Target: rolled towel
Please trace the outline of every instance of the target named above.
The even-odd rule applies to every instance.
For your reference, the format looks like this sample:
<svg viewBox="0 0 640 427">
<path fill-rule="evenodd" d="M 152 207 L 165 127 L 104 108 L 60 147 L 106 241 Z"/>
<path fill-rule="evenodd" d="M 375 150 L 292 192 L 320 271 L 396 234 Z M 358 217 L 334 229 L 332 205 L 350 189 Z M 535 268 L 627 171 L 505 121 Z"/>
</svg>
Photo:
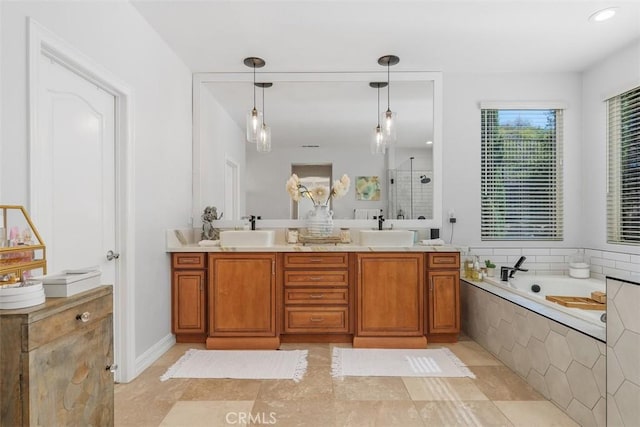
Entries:
<svg viewBox="0 0 640 427">
<path fill-rule="evenodd" d="M 217 246 L 220 244 L 220 240 L 202 240 L 198 242 L 199 247 L 200 246 Z"/>
<path fill-rule="evenodd" d="M 445 244 L 444 240 L 440 239 L 429 239 L 427 240 L 422 240 L 419 242 L 421 245 L 430 246 L 441 246 Z"/>
</svg>

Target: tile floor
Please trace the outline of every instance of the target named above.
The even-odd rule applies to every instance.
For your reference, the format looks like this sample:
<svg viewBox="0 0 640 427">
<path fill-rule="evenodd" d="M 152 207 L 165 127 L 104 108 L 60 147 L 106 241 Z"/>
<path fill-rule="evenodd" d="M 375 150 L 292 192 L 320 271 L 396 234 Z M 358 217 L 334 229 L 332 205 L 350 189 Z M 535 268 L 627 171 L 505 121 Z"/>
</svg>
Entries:
<svg viewBox="0 0 640 427">
<path fill-rule="evenodd" d="M 255 425 L 296 426 L 453 426 L 460 425 L 485 426 L 578 426 L 570 418 L 474 341 L 464 338 L 456 344 L 432 344 L 431 348 L 448 347 L 475 373 L 476 379 L 460 378 L 346 377 L 338 380 L 331 377 L 331 344 L 283 344 L 281 349 L 309 349 L 308 369 L 303 380 L 298 383 L 288 380 L 172 379 L 160 383 L 159 377 L 189 348 L 204 348 L 200 345 L 177 344 L 130 384 L 117 384 L 115 388 L 115 426 L 232 426 Z"/>
</svg>

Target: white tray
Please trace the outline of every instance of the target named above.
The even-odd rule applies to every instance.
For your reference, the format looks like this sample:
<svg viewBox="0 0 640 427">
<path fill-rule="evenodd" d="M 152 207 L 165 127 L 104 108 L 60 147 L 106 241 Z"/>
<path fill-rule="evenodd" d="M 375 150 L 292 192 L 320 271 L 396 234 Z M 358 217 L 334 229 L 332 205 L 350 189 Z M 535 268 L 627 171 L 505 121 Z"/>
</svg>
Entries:
<svg viewBox="0 0 640 427">
<path fill-rule="evenodd" d="M 42 282 L 34 282 L 26 286 L 13 286 L 0 288 L 0 309 L 16 309 L 34 306 L 45 302 L 45 294 Z"/>
</svg>

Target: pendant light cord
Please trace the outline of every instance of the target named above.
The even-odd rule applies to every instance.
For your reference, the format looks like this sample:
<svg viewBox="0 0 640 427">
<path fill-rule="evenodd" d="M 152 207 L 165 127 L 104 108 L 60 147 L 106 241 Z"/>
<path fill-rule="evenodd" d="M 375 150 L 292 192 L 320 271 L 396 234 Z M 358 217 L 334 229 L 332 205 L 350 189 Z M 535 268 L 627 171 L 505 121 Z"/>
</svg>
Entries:
<svg viewBox="0 0 640 427">
<path fill-rule="evenodd" d="M 264 91 L 265 87 L 263 84 L 262 89 L 262 106 L 263 112 L 262 110 L 263 118 L 263 127 L 267 125 L 266 124 L 265 117 L 266 117 L 264 105 Z"/>
<path fill-rule="evenodd" d="M 377 118 L 377 123 L 378 129 L 380 125 L 379 121 L 380 117 L 379 110 L 379 103 L 380 95 L 379 91 L 380 87 L 378 84 L 377 89 L 377 95 L 378 99 L 377 104 L 377 114 L 376 112 Z"/>
<path fill-rule="evenodd" d="M 387 111 L 391 110 L 390 109 L 390 67 L 389 62 L 387 63 L 388 75 L 387 85 L 388 91 L 388 107 Z"/>
<path fill-rule="evenodd" d="M 255 80 L 256 66 L 254 60 L 253 67 L 253 105 L 254 111 L 255 109 L 256 101 Z"/>
</svg>

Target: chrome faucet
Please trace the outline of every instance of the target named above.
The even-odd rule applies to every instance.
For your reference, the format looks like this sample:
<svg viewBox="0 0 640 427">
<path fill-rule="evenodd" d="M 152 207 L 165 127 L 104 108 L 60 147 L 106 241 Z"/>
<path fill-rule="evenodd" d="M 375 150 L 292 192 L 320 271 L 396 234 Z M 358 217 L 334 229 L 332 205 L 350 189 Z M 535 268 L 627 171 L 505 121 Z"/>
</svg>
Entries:
<svg viewBox="0 0 640 427">
<path fill-rule="evenodd" d="M 381 212 L 378 216 L 378 230 L 383 230 L 383 223 L 385 220 L 382 213 Z"/>
<path fill-rule="evenodd" d="M 513 267 L 509 267 L 503 266 L 501 268 L 501 281 L 507 281 L 512 278 L 516 271 L 528 272 L 528 269 L 521 268 L 521 266 L 527 258 L 525 256 L 521 256 Z"/>
</svg>

